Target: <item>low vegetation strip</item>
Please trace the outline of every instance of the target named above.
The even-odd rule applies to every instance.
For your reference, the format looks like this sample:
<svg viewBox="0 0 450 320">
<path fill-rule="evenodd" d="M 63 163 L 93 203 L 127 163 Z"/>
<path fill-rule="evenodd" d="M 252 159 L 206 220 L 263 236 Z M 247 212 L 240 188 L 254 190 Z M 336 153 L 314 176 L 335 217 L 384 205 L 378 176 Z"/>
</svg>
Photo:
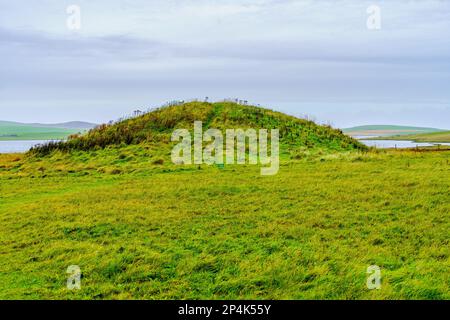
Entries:
<svg viewBox="0 0 450 320">
<path fill-rule="evenodd" d="M 420 134 L 445 131 L 445 130 L 433 128 L 421 127 L 402 126 L 394 125 L 367 125 L 365 126 L 360 126 L 349 128 L 343 129 L 343 132 L 352 136 L 378 136 L 401 135 Z"/>
<path fill-rule="evenodd" d="M 402 135 L 398 135 L 386 137 L 376 138 L 371 138 L 371 140 L 381 139 L 386 140 L 407 140 L 412 141 L 419 142 L 450 143 L 450 131 L 446 131 L 442 132 L 437 132 L 422 134 Z"/>
<path fill-rule="evenodd" d="M 0 123 L 0 141 L 28 140 L 59 140 L 66 139 L 70 135 L 75 133 L 82 132 L 82 130 L 74 129 L 70 129 L 47 127 L 39 127 Z"/>
</svg>

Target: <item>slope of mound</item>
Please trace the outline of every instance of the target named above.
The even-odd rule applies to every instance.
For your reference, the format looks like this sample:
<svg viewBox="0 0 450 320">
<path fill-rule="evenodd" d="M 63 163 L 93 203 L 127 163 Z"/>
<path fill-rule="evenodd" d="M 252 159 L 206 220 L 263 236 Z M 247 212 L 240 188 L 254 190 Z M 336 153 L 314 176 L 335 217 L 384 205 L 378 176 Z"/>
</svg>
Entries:
<svg viewBox="0 0 450 320">
<path fill-rule="evenodd" d="M 278 112 L 253 106 L 244 106 L 229 102 L 213 103 L 192 102 L 184 104 L 160 108 L 137 117 L 124 120 L 114 124 L 104 125 L 99 126 L 82 135 L 71 136 L 67 142 L 53 143 L 33 149 L 31 153 L 47 154 L 55 150 L 63 151 L 80 150 L 87 151 L 111 146 L 130 145 L 143 143 L 162 144 L 169 144 L 173 130 L 180 128 L 193 130 L 194 121 L 202 121 L 204 129 L 215 128 L 222 130 L 229 129 L 245 129 L 249 128 L 258 129 L 279 129 L 280 135 L 280 142 L 282 147 L 302 147 L 310 149 L 343 150 L 363 149 L 367 148 L 354 139 L 345 135 L 340 131 L 327 126 L 320 126 L 311 121 L 297 118 Z"/>
</svg>

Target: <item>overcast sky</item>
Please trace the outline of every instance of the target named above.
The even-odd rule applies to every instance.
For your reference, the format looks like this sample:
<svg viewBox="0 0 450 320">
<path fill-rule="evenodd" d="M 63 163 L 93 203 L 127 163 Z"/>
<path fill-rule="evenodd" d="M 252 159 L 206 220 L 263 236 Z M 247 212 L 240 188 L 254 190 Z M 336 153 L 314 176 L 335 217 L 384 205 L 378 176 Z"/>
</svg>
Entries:
<svg viewBox="0 0 450 320">
<path fill-rule="evenodd" d="M 136 110 L 159 105 L 168 100 L 209 97 L 213 99 L 238 98 L 296 115 L 309 115 L 321 122 L 329 122 L 339 127 L 367 124 L 399 124 L 450 128 L 450 0 L 390 0 L 386 1 L 340 0 L 244 0 L 240 1 L 212 0 L 123 0 L 119 1 L 93 0 L 54 1 L 50 0 L 0 0 L 0 120 L 31 122 L 58 122 L 74 120 L 105 122 Z M 381 30 L 367 28 L 367 8 L 376 4 L 381 10 Z M 81 30 L 68 29 L 67 19 L 73 16 L 65 11 L 69 5 L 78 5 L 81 11 Z"/>
</svg>

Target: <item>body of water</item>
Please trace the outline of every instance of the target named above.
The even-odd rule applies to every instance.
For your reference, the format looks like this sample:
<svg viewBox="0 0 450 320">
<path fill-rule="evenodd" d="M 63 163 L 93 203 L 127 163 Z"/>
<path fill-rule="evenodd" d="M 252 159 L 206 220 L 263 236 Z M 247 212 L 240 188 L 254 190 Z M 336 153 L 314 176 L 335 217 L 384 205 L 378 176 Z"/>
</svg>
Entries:
<svg viewBox="0 0 450 320">
<path fill-rule="evenodd" d="M 424 147 L 442 145 L 450 146 L 450 143 L 421 143 L 412 141 L 394 140 L 366 140 L 362 137 L 358 137 L 361 139 L 359 141 L 370 147 L 385 148 L 409 148 Z M 24 153 L 30 150 L 34 146 L 40 144 L 44 144 L 50 141 L 47 140 L 20 140 L 16 141 L 0 141 L 0 153 Z"/>
<path fill-rule="evenodd" d="M 20 140 L 16 141 L 0 141 L 0 153 L 24 153 L 28 151 L 34 146 L 38 145 L 39 144 L 44 144 L 48 142 L 50 142 L 46 140 Z"/>
<path fill-rule="evenodd" d="M 359 141 L 370 147 L 385 148 L 400 148 L 398 149 L 406 148 L 427 147 L 441 145 L 446 145 L 446 146 L 450 145 L 450 143 L 424 143 L 411 141 L 397 140 L 367 140 L 361 139 Z"/>
</svg>

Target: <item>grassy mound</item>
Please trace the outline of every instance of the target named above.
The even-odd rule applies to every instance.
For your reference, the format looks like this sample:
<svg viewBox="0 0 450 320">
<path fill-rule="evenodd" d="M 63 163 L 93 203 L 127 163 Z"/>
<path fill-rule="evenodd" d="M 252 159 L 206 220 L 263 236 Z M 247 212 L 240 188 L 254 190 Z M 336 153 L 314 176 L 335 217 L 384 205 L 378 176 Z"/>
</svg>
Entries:
<svg viewBox="0 0 450 320">
<path fill-rule="evenodd" d="M 118 123 L 100 126 L 83 135 L 72 135 L 67 142 L 52 143 L 35 148 L 29 152 L 41 155 L 47 154 L 56 150 L 63 151 L 81 150 L 86 151 L 101 149 L 110 146 L 134 145 L 142 143 L 161 144 L 169 144 L 171 135 L 174 129 L 181 128 L 193 129 L 193 121 L 202 121 L 205 130 L 209 128 L 225 129 L 250 128 L 280 129 L 280 142 L 283 147 L 291 150 L 295 148 L 320 149 L 337 151 L 352 150 L 363 150 L 367 148 L 352 138 L 345 135 L 340 131 L 327 126 L 318 125 L 311 121 L 301 119 L 281 113 L 253 106 L 244 106 L 229 102 L 213 103 L 191 102 L 179 105 L 164 107 L 134 118 L 124 120 Z"/>
</svg>

